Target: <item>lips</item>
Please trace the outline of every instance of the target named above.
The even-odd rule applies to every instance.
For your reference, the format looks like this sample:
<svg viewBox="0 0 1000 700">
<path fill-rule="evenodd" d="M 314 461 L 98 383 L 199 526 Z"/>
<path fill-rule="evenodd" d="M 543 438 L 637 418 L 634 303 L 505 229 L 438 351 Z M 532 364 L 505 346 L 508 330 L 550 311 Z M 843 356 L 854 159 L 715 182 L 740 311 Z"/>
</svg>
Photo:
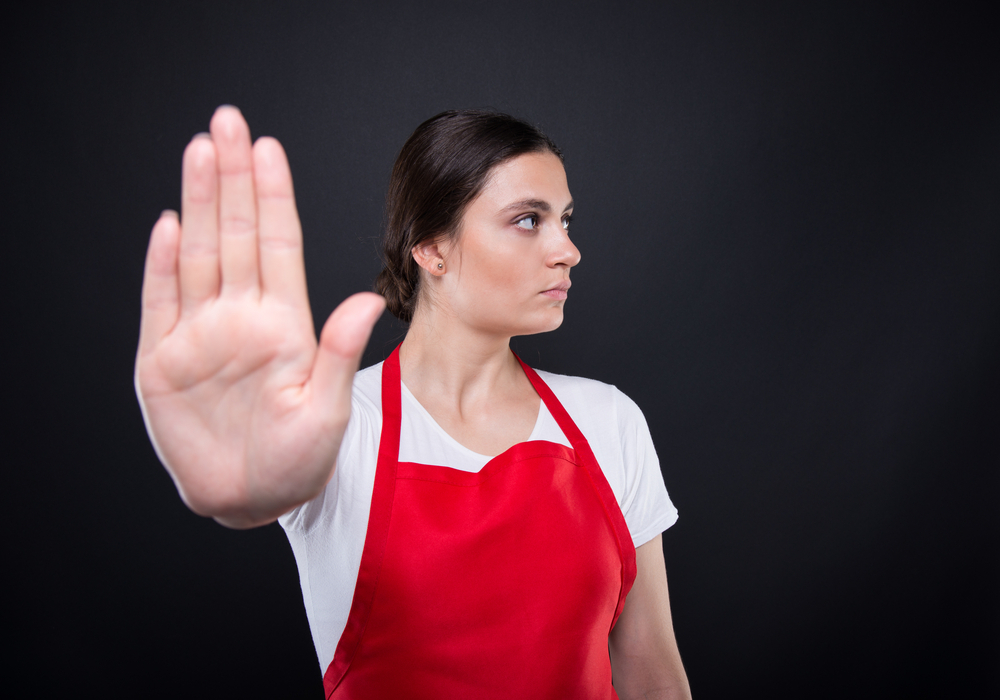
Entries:
<svg viewBox="0 0 1000 700">
<path fill-rule="evenodd" d="M 542 292 L 543 295 L 550 297 L 554 299 L 563 300 L 567 298 L 567 292 L 571 285 L 570 280 L 565 280 Z"/>
</svg>

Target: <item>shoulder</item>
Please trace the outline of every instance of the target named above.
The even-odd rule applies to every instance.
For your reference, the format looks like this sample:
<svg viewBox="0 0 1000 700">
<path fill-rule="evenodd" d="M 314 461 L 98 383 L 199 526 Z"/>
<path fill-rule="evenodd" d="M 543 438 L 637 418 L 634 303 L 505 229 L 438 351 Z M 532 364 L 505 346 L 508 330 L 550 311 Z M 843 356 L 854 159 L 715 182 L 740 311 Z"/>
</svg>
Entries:
<svg viewBox="0 0 1000 700">
<path fill-rule="evenodd" d="M 381 373 L 383 363 L 379 363 L 360 370 L 354 376 L 352 391 L 352 415 L 357 411 L 372 415 L 381 415 Z"/>
<path fill-rule="evenodd" d="M 586 438 L 618 502 L 635 546 L 643 545 L 677 521 L 677 513 L 664 484 L 660 465 L 646 419 L 635 402 L 612 385 L 580 377 L 571 377 L 539 371 L 538 375 L 547 384 Z"/>
<path fill-rule="evenodd" d="M 367 449 L 374 436 L 376 449 L 378 444 L 378 435 L 381 431 L 382 409 L 381 379 L 382 375 L 382 362 L 357 371 L 353 380 L 351 404 L 351 414 L 341 446 L 340 455 L 341 459 L 357 449 Z"/>
<path fill-rule="evenodd" d="M 369 400 L 380 400 L 382 364 L 384 363 L 380 362 L 357 371 L 354 377 L 353 384 L 353 393 Z"/>
<path fill-rule="evenodd" d="M 636 404 L 615 386 L 591 379 L 555 374 L 548 372 L 538 372 L 588 441 L 606 472 L 625 468 L 633 445 L 641 436 L 649 432 L 642 413 Z"/>
<path fill-rule="evenodd" d="M 645 423 L 641 410 L 632 400 L 615 386 L 600 381 L 582 377 L 562 375 L 540 370 L 535 370 L 552 391 L 575 420 L 583 419 L 587 423 L 590 418 L 604 424 L 612 423 L 620 428 L 640 422 Z"/>
<path fill-rule="evenodd" d="M 581 377 L 557 374 L 542 370 L 534 370 L 542 379 L 561 399 L 565 396 L 572 399 L 611 399 L 615 393 L 620 393 L 615 386 L 600 381 Z"/>
<path fill-rule="evenodd" d="M 676 519 L 677 515 L 666 491 L 658 459 L 645 418 L 637 405 L 616 387 L 599 381 L 544 372 L 538 372 L 587 440 L 617 500 L 636 546 L 643 544 L 670 526 Z"/>
</svg>

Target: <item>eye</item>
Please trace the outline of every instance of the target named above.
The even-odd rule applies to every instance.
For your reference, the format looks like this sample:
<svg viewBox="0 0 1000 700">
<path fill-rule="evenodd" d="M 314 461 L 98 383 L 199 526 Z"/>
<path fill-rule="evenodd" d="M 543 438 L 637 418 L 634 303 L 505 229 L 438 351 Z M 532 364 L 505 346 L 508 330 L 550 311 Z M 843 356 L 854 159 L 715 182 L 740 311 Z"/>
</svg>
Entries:
<svg viewBox="0 0 1000 700">
<path fill-rule="evenodd" d="M 567 215 L 563 217 L 562 222 L 563 228 L 568 231 L 573 218 L 572 215 Z"/>
<path fill-rule="evenodd" d="M 533 214 L 525 216 L 515 222 L 515 225 L 525 230 L 534 230 L 538 224 L 538 216 Z"/>
</svg>

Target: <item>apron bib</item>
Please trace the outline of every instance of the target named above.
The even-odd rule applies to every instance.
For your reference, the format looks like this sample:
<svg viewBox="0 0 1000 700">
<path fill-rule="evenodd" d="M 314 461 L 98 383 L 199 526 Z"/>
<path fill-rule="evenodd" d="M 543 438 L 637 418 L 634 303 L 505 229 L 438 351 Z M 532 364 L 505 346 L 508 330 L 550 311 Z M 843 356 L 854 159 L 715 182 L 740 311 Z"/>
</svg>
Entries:
<svg viewBox="0 0 1000 700">
<path fill-rule="evenodd" d="M 382 429 L 368 528 L 349 619 L 323 680 L 327 698 L 364 699 L 434 698 L 614 698 L 607 639 L 636 575 L 635 549 L 617 501 L 585 438 L 546 384 L 522 362 L 523 370 L 573 448 L 541 440 L 518 443 L 473 474 L 445 466 L 398 462 L 401 411 L 398 347 L 382 367 Z"/>
</svg>

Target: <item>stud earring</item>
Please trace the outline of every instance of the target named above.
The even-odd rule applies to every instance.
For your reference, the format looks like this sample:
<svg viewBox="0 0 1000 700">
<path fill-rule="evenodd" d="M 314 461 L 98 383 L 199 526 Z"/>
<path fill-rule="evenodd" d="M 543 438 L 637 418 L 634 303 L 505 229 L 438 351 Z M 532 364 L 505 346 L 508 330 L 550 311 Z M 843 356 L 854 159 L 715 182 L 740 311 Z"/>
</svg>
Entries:
<svg viewBox="0 0 1000 700">
<path fill-rule="evenodd" d="M 443 269 L 443 263 L 439 263 L 438 262 L 437 267 L 439 270 Z"/>
</svg>

